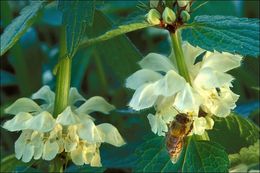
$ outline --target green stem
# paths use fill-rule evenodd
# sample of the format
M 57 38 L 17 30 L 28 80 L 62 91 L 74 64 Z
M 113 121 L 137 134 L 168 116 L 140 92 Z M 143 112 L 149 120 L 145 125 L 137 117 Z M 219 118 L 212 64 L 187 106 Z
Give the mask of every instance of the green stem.
M 185 61 L 183 50 L 182 48 L 181 37 L 180 33 L 177 30 L 175 33 L 171 33 L 171 36 L 172 44 L 175 56 L 175 59 L 171 60 L 174 62 L 176 61 L 179 73 L 179 74 L 185 78 L 185 80 L 191 84 L 191 82 L 189 74 Z
M 64 56 L 66 53 L 66 45 L 65 28 L 62 28 L 60 46 L 60 56 L 58 65 L 57 70 L 56 90 L 55 93 L 56 93 L 55 97 L 54 114 L 53 116 L 55 117 L 59 114 L 68 106 L 69 92 L 70 88 L 71 72 L 71 58 L 69 57 L 64 57 Z

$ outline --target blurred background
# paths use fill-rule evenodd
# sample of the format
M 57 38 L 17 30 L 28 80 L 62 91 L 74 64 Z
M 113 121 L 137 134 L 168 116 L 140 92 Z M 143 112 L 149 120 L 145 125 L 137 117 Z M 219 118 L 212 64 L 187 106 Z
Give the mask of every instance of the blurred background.
M 113 168 L 124 167 L 124 163 L 120 163 L 120 159 L 129 156 L 142 141 L 144 136 L 151 134 L 150 127 L 146 118 L 148 110 L 140 112 L 133 112 L 127 108 L 127 104 L 132 96 L 133 92 L 124 87 L 125 79 L 132 73 L 138 69 L 137 61 L 150 52 L 157 52 L 168 56 L 170 52 L 170 43 L 168 39 L 168 32 L 153 28 L 149 28 L 129 33 L 95 45 L 87 48 L 79 49 L 73 60 L 71 86 L 77 87 L 81 94 L 87 98 L 97 95 L 102 96 L 118 108 L 108 116 L 99 114 L 93 115 L 97 119 L 96 123 L 109 122 L 117 127 L 129 145 L 119 148 L 115 148 L 105 144 L 101 149 L 102 160 L 103 165 L 108 165 Z M 54 91 L 55 85 L 55 77 L 52 71 L 57 62 L 59 50 L 59 34 L 62 17 L 56 3 L 50 3 L 44 10 L 36 22 L 9 51 L 0 58 L 0 92 L 1 96 L 0 105 L 0 112 L 1 124 L 12 117 L 4 114 L 4 109 L 20 97 L 29 97 L 43 85 L 49 85 Z M 244 59 L 241 67 L 230 72 L 235 78 L 233 91 L 240 95 L 238 106 L 235 110 L 244 116 L 248 116 L 257 123 L 259 122 L 259 58 L 248 57 Z M 99 35 L 119 24 L 126 21 L 133 13 L 145 13 L 136 7 L 138 1 L 98 1 L 93 27 L 87 29 L 88 36 L 94 37 Z M 199 9 L 193 16 L 200 14 L 216 15 L 214 14 L 254 18 L 259 18 L 259 1 L 242 0 L 236 1 L 227 0 L 229 1 L 210 1 Z M 11 20 L 18 16 L 21 9 L 30 3 L 30 1 L 1 1 L 1 9 L 0 32 L 2 34 L 6 26 L 10 24 Z M 14 153 L 14 143 L 19 134 L 8 132 L 1 128 L 1 143 L 0 147 L 1 159 L 10 154 Z M 129 172 L 131 169 L 112 169 L 112 171 L 125 172 Z M 72 170 L 76 168 L 72 166 L 68 168 Z M 131 162 L 131 158 L 129 158 L 128 166 Z

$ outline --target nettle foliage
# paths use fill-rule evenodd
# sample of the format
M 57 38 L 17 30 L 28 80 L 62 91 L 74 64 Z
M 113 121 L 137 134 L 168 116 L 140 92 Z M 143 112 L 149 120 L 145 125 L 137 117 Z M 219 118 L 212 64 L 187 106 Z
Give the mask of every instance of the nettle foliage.
M 102 172 L 108 168 L 131 168 L 133 172 L 212 172 L 245 171 L 259 168 L 259 126 L 247 118 L 233 112 L 240 93 L 235 94 L 232 90 L 234 77 L 227 72 L 240 66 L 243 58 L 259 56 L 259 19 L 243 18 L 203 12 L 203 8 L 215 8 L 213 2 L 174 0 L 152 0 L 148 2 L 133 2 L 139 9 L 138 13 L 133 12 L 124 22 L 114 26 L 108 13 L 112 12 L 103 7 L 105 3 L 115 5 L 111 2 L 90 0 L 86 1 L 42 1 L 32 2 L 21 10 L 20 15 L 12 21 L 8 20 L 8 24 L 1 36 L 1 57 L 19 47 L 19 41 L 32 25 L 41 19 L 46 11 L 54 7 L 62 17 L 60 28 L 60 43 L 58 63 L 53 67 L 53 74 L 56 75 L 55 94 L 48 86 L 44 86 L 30 98 L 21 98 L 16 101 L 5 110 L 5 114 L 16 115 L 10 120 L 6 121 L 2 127 L 10 131 L 22 131 L 21 135 L 15 143 L 15 155 L 7 156 L 1 160 L 1 172 L 16 171 L 46 171 L 43 160 L 51 161 L 48 170 L 52 172 Z M 103 59 L 94 59 L 98 65 L 101 60 L 113 71 L 121 86 L 135 90 L 126 110 L 119 110 L 102 98 L 97 96 L 86 100 L 71 84 L 79 87 L 84 76 L 80 71 L 85 71 L 92 55 Z M 106 114 L 115 109 L 114 116 L 125 113 L 139 115 L 139 111 L 146 109 L 147 119 L 154 134 L 145 136 L 143 142 L 125 143 L 123 138 L 127 135 L 118 131 L 116 127 L 108 123 L 101 123 L 96 126 L 90 112 L 100 112 Z M 130 40 L 126 37 L 127 33 L 149 28 L 156 28 L 167 32 L 167 37 L 171 42 L 168 56 L 151 52 L 143 57 Z M 122 148 L 110 149 L 102 155 L 102 146 L 104 142 Z M 130 150 L 126 155 L 114 154 L 123 150 Z M 103 88 L 109 87 L 102 75 Z M 84 48 L 87 53 L 79 54 Z M 124 5 L 115 8 L 124 9 Z M 121 126 L 126 126 L 123 120 Z M 143 128 L 144 124 L 137 124 Z

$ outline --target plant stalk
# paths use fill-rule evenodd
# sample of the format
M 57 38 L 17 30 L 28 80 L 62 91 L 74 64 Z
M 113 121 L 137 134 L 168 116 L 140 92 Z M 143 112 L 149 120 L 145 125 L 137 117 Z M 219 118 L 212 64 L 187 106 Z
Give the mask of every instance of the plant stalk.
M 175 56 L 175 59 L 172 60 L 173 62 L 176 61 L 179 73 L 182 77 L 184 77 L 187 82 L 191 84 L 191 82 L 188 70 L 186 65 L 183 51 L 182 46 L 182 41 L 181 36 L 178 30 L 174 33 L 171 33 L 171 36 L 172 44 Z
M 61 36 L 60 41 L 60 53 L 58 65 L 57 70 L 56 90 L 55 93 L 56 93 L 55 97 L 54 114 L 53 116 L 55 117 L 63 111 L 68 105 L 69 94 L 71 77 L 71 61 L 72 61 L 70 57 L 64 56 L 65 55 L 66 55 L 66 41 L 65 28 L 62 28 Z

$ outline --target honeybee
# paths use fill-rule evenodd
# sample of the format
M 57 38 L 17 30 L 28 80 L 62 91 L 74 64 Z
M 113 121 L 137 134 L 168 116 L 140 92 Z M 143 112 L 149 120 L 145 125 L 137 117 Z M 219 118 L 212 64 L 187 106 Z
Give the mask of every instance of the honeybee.
M 175 118 L 168 126 L 168 131 L 166 134 L 166 147 L 172 162 L 172 163 L 176 163 L 177 162 L 182 151 L 183 145 L 184 147 L 185 138 L 191 131 L 193 127 L 193 122 L 186 113 L 178 113 Z

